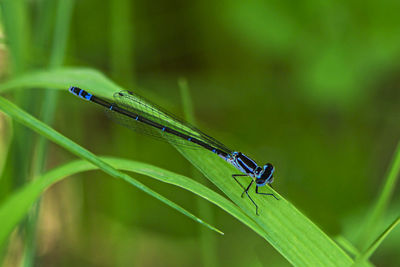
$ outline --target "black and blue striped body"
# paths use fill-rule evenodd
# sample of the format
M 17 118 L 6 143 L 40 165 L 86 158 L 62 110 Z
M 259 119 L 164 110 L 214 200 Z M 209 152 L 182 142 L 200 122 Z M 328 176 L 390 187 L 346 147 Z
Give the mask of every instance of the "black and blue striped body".
M 115 104 L 104 100 L 97 97 L 77 87 L 70 87 L 69 91 L 75 95 L 85 100 L 91 101 L 104 107 L 108 109 L 126 116 L 131 118 L 139 122 L 144 123 L 148 125 L 158 129 L 162 132 L 169 133 L 200 146 L 218 155 L 224 159 L 227 160 L 228 157 L 230 157 L 229 153 L 227 153 L 204 142 L 196 138 L 180 132 L 148 119 L 143 117 L 138 114 L 133 113 L 126 109 L 122 107 L 122 108 Z
M 231 164 L 233 165 L 239 170 L 243 173 L 248 175 L 251 177 L 255 177 L 255 172 L 257 168 L 261 168 L 256 164 L 256 162 L 240 152 L 234 152 L 232 153 L 232 157 Z
M 227 160 L 229 162 L 234 166 L 240 171 L 245 174 L 251 177 L 256 179 L 256 186 L 263 186 L 268 183 L 272 183 L 273 177 L 274 167 L 269 163 L 265 164 L 262 169 L 256 162 L 247 156 L 240 152 L 234 151 Z
M 276 198 L 273 194 L 259 193 L 257 188 L 268 184 L 272 184 L 274 168 L 270 162 L 261 167 L 253 160 L 240 152 L 232 151 L 218 141 L 202 132 L 196 128 L 174 116 L 166 111 L 160 111 L 162 109 L 146 100 L 146 103 L 140 96 L 128 91 L 122 91 L 114 94 L 115 103 L 97 97 L 77 87 L 70 87 L 69 91 L 73 94 L 87 101 L 93 102 L 104 107 L 108 112 L 112 114 L 111 118 L 128 127 L 135 125 L 140 125 L 145 126 L 159 136 L 165 137 L 173 136 L 179 140 L 193 145 L 202 147 L 214 153 L 231 164 L 243 174 L 236 174 L 232 176 L 244 190 L 243 195 L 245 192 L 256 207 L 256 214 L 258 207 L 247 192 L 253 183 L 256 183 L 256 194 L 272 195 Z M 249 176 L 253 178 L 249 186 L 245 189 L 236 178 L 238 176 Z M 141 131 L 146 134 L 149 132 Z
M 93 95 L 87 92 L 86 91 L 76 87 L 70 87 L 69 90 L 71 93 L 85 100 L 86 100 L 90 101 Z

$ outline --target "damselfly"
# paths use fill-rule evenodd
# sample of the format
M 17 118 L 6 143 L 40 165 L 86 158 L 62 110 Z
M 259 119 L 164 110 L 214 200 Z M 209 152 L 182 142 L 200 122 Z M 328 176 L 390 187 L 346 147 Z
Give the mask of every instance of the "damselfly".
M 108 116 L 120 124 L 136 131 L 180 145 L 194 146 L 204 148 L 214 153 L 237 168 L 243 174 L 232 174 L 233 179 L 240 185 L 243 190 L 242 197 L 246 194 L 256 208 L 256 213 L 258 216 L 258 206 L 251 197 L 248 192 L 252 185 L 256 184 L 255 193 L 263 195 L 269 195 L 277 199 L 275 195 L 271 193 L 263 193 L 258 191 L 260 187 L 273 183 L 273 178 L 274 168 L 272 164 L 268 163 L 261 167 L 252 159 L 240 152 L 231 150 L 217 140 L 202 132 L 195 127 L 164 110 L 158 106 L 130 91 L 122 91 L 114 94 L 115 101 L 111 102 L 95 96 L 77 87 L 72 86 L 68 90 L 75 95 L 85 100 L 93 102 L 106 108 Z M 238 181 L 237 177 L 244 177 L 249 175 L 252 179 L 249 185 L 245 187 Z

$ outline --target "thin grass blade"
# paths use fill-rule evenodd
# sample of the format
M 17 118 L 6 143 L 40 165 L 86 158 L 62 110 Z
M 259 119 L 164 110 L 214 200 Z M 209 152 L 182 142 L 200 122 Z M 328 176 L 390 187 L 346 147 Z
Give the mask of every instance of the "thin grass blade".
M 156 198 L 192 219 L 217 232 L 222 234 L 222 232 L 214 227 L 203 221 L 184 209 L 178 205 L 159 194 L 138 181 L 133 179 L 125 173 L 120 172 L 102 160 L 92 153 L 62 135 L 47 125 L 44 124 L 35 118 L 20 109 L 12 103 L 0 96 L 0 109 L 11 117 L 24 125 L 49 139 L 74 154 L 88 161 L 97 166 L 112 177 L 119 178 L 128 182 L 145 192 Z
M 386 210 L 389 204 L 390 199 L 392 196 L 397 182 L 399 177 L 400 169 L 400 142 L 399 142 L 393 156 L 392 161 L 388 169 L 384 184 L 382 189 L 378 197 L 372 210 L 362 226 L 359 237 L 357 243 L 361 248 L 365 248 L 365 246 L 371 242 L 371 236 L 375 236 L 370 233 L 376 233 L 377 226 L 380 226 L 379 222 L 382 220 Z
M 0 209 L 0 245 L 4 243 L 6 238 L 18 223 L 21 221 L 35 201 L 51 186 L 65 178 L 85 171 L 96 170 L 100 168 L 84 160 L 76 160 L 53 169 L 26 185 L 1 204 Z M 190 191 L 207 200 L 228 212 L 240 221 L 246 224 L 260 235 L 265 236 L 264 231 L 248 218 L 235 204 L 203 185 L 189 178 L 160 168 L 152 165 L 136 161 L 110 157 L 101 157 L 102 160 L 117 169 L 141 174 L 184 189 Z
M 361 255 L 357 258 L 356 263 L 362 262 L 368 260 L 369 258 L 376 250 L 384 240 L 389 234 L 400 222 L 400 217 L 398 217 L 392 224 L 388 226 L 386 230 L 366 249 Z
M 207 151 L 186 149 L 180 146 L 179 151 L 211 181 L 218 187 L 236 204 L 243 210 L 248 217 L 250 226 L 250 221 L 256 222 L 260 228 L 262 228 L 265 234 L 265 238 L 273 246 L 292 264 L 298 266 L 348 266 L 353 263 L 352 259 L 331 239 L 320 229 L 290 203 L 277 193 L 271 189 L 265 189 L 268 193 L 273 192 L 280 200 L 252 195 L 262 211 L 260 216 L 255 215 L 254 207 L 249 200 L 240 197 L 241 191 L 239 187 L 231 178 L 231 174 L 236 173 L 236 169 L 217 156 Z M 117 86 L 113 87 L 111 82 L 102 75 L 101 80 L 92 81 L 86 77 L 86 80 L 75 84 L 89 90 L 94 94 L 101 96 L 110 96 L 115 92 L 122 89 Z M 51 87 L 60 87 L 75 81 L 65 81 L 66 78 L 57 85 L 55 80 L 51 78 L 52 83 Z M 49 82 L 41 80 L 42 85 L 47 84 Z M 35 79 L 38 77 L 32 75 L 29 79 Z M 62 77 L 62 70 L 57 75 Z M 82 86 L 83 82 L 86 86 Z M 52 75 L 48 73 L 47 76 Z

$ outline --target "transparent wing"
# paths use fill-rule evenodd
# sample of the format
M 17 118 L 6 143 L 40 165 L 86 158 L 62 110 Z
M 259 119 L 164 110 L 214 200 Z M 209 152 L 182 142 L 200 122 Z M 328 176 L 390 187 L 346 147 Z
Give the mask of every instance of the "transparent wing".
M 224 145 L 195 127 L 165 110 L 157 105 L 130 91 L 122 91 L 114 94 L 115 101 L 118 106 L 142 117 L 182 133 L 191 137 L 195 138 L 223 151 L 230 154 L 232 151 Z M 197 148 L 199 146 L 191 142 L 169 133 L 161 131 L 161 130 L 144 123 L 139 122 L 131 118 L 112 110 L 107 110 L 107 115 L 113 120 L 122 125 L 135 131 L 152 137 L 161 140 L 170 142 L 178 145 Z

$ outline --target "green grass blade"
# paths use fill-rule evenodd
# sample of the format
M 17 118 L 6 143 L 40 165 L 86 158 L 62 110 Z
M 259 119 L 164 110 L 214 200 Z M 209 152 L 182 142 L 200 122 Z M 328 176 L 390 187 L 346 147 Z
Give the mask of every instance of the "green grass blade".
M 346 251 L 351 255 L 352 255 L 352 258 L 356 258 L 360 256 L 360 252 L 359 251 L 348 239 L 341 235 L 335 237 L 336 242 Z M 372 266 L 370 267 L 374 266 L 373 264 L 366 259 L 367 260 L 359 261 L 357 264 L 357 266 L 365 266 L 367 267 Z
M 88 88 L 98 95 L 103 97 L 112 98 L 112 95 L 115 91 L 124 90 L 109 79 L 100 72 L 96 70 L 88 68 L 58 68 L 51 70 L 42 70 L 28 73 L 15 77 L 10 80 L 5 82 L 0 85 L 0 92 L 5 92 L 17 88 L 48 88 L 57 89 L 65 91 L 72 85 L 88 89 Z
M 57 9 L 53 40 L 52 50 L 50 54 L 49 68 L 59 67 L 64 62 L 65 53 L 69 31 L 70 20 L 71 20 L 74 0 L 57 0 Z M 36 227 L 38 215 L 40 208 L 40 201 L 39 201 L 28 217 L 26 231 L 24 257 L 22 266 L 27 267 L 34 266 L 34 261 L 36 250 Z M 51 125 L 54 119 L 55 110 L 58 102 L 58 92 L 47 88 L 42 100 L 42 111 L 39 118 L 45 123 Z M 34 178 L 43 171 L 46 161 L 47 141 L 44 137 L 40 137 L 35 147 L 34 152 L 32 168 L 30 172 Z
M 276 200 L 272 197 L 251 194 L 253 198 L 259 206 L 261 213 L 259 217 L 255 213 L 255 208 L 247 198 L 241 198 L 241 188 L 231 179 L 231 174 L 239 172 L 235 168 L 231 166 L 217 156 L 211 154 L 207 151 L 198 151 L 184 150 L 179 148 L 180 152 L 232 200 L 267 233 L 267 240 L 273 246 L 290 262 L 294 265 L 299 266 L 347 266 L 352 264 L 351 258 L 331 239 L 306 217 L 301 213 L 290 203 L 277 193 L 269 188 L 261 189 L 267 192 L 273 192 L 280 200 Z
M 110 68 L 113 78 L 117 78 L 124 77 L 124 81 L 134 82 L 135 78 L 135 57 L 134 55 L 135 39 L 134 11 L 133 13 L 135 2 L 130 0 L 114 0 L 110 2 L 109 14 L 110 22 L 109 38 L 110 58 Z
M 347 239 L 344 236 L 340 235 L 335 237 L 335 241 L 354 258 L 359 256 L 360 254 L 359 250 Z
M 201 244 L 201 252 L 203 261 L 203 265 L 211 267 L 215 266 L 219 266 L 218 261 L 218 257 L 217 253 L 218 249 L 216 243 L 216 236 L 209 231 L 205 231 L 203 227 L 200 229 L 201 236 L 200 240 Z M 181 78 L 178 80 L 178 84 L 182 101 L 184 114 L 184 119 L 193 125 L 196 125 L 195 120 L 194 109 L 191 95 L 187 80 L 185 78 Z M 213 215 L 211 204 L 199 200 L 198 198 L 197 205 L 200 217 L 208 218 L 212 222 L 216 221 Z M 194 165 L 192 168 L 194 175 L 199 173 L 194 171 Z
M 269 188 L 261 188 L 267 192 L 274 192 L 280 200 L 278 201 L 271 197 L 263 196 L 256 196 L 253 192 L 251 193 L 254 199 L 260 207 L 261 215 L 256 217 L 254 207 L 247 198 L 241 198 L 241 188 L 232 180 L 231 175 L 238 172 L 236 169 L 217 156 L 206 151 L 179 148 L 180 152 L 212 182 L 218 186 L 227 196 L 243 210 L 248 217 L 249 222 L 254 221 L 262 228 L 266 239 L 290 262 L 294 265 L 319 266 L 347 266 L 353 263 L 352 259 L 331 239 L 305 216 L 281 196 Z M 76 74 L 73 80 L 67 80 L 72 78 L 71 73 L 80 72 L 76 69 L 62 70 L 58 70 L 58 73 L 46 73 L 46 77 L 43 77 L 43 72 L 38 75 L 31 74 L 30 81 L 25 81 L 27 85 L 38 82 L 37 78 L 41 77 L 40 83 L 43 88 L 45 84 L 51 83 L 50 87 L 61 88 L 72 83 L 82 87 L 95 94 L 103 96 L 109 97 L 116 91 L 121 89 L 103 76 L 96 72 L 86 73 L 89 76 L 81 75 L 86 78 L 80 82 Z M 21 83 L 21 78 L 18 82 L 14 81 L 9 81 L 7 87 L 1 89 L 7 90 L 14 83 Z M 63 78 L 59 81 L 50 75 L 56 74 L 57 78 Z M 99 80 L 94 79 L 94 76 L 98 76 Z M 63 76 L 64 73 L 71 76 Z M 49 78 L 44 82 L 43 78 Z M 276 174 L 279 176 L 279 169 Z M 251 227 L 255 232 L 256 228 Z
M 11 60 L 12 64 L 13 72 L 18 73 L 22 72 L 27 66 L 27 58 L 29 54 L 30 49 L 29 34 L 29 25 L 28 6 L 25 0 L 3 0 L 0 1 L 2 16 L 2 26 L 4 27 L 5 35 L 5 39 L 7 43 L 11 56 Z
M 400 169 L 400 142 L 399 142 L 396 149 L 386 176 L 385 183 L 379 196 L 369 216 L 363 225 L 357 242 L 361 248 L 365 248 L 365 246 L 371 242 L 371 236 L 375 236 L 370 233 L 375 233 L 380 220 L 381 220 L 389 203 L 391 197 L 395 188 L 395 186 L 399 177 Z
M 6 238 L 19 221 L 25 216 L 31 206 L 44 191 L 52 185 L 65 178 L 81 172 L 100 169 L 99 167 L 83 160 L 76 160 L 53 169 L 26 185 L 1 204 L 0 209 L 0 244 L 4 243 Z M 258 234 L 265 236 L 264 231 L 248 218 L 238 207 L 228 200 L 205 186 L 187 177 L 160 168 L 152 165 L 131 160 L 109 157 L 101 157 L 102 160 L 117 169 L 127 171 L 133 172 L 147 176 L 169 184 L 177 186 L 196 194 L 220 207 L 241 221 L 246 224 L 249 222 L 248 226 L 253 229 L 257 229 Z
M 387 229 L 370 245 L 368 249 L 367 249 L 357 258 L 356 263 L 364 261 L 368 259 L 376 250 L 383 241 L 388 235 L 400 222 L 400 217 L 399 217 L 390 225 L 389 225 Z
M 5 117 L 0 119 L 2 119 L 2 127 L 4 127 L 0 134 L 0 151 L 2 151 L 2 153 L 0 153 L 0 185 L 5 186 L 1 183 L 1 181 L 5 163 L 10 146 L 13 133 L 12 132 L 12 125 L 11 120 L 9 120 L 9 119 Z M 5 195 L 7 190 L 3 190 L 6 188 L 1 188 L 1 186 L 0 187 L 0 196 L 1 196 Z M 2 197 L 0 197 L 1 201 Z
M 9 64 L 7 64 L 8 60 L 4 61 L 6 74 L 14 74 L 21 73 L 29 68 L 29 58 L 32 53 L 32 44 L 30 36 L 30 32 L 29 3 L 24 0 L 4 0 L 0 2 L 0 12 L 2 12 L 1 21 L 1 26 L 4 30 L 7 54 L 9 54 Z M 30 159 L 24 155 L 31 153 L 33 141 L 25 128 L 16 126 L 13 126 L 13 138 L 7 156 L 4 171 L 0 174 L 4 177 L 0 177 L 3 186 L 6 184 L 11 189 L 19 187 L 27 178 L 26 174 L 29 170 L 29 163 Z M 33 110 L 32 102 L 29 103 L 30 94 L 21 94 L 18 90 L 14 94 L 16 101 L 29 110 Z M 20 168 L 13 168 L 17 163 Z M 0 263 L 2 257 L 0 254 Z M 7 191 L 8 188 L 2 190 Z M 4 60 L 3 55 L 1 60 Z
M 58 67 L 63 64 L 64 60 L 67 43 L 69 34 L 70 22 L 72 17 L 72 13 L 75 1 L 73 0 L 59 0 L 57 4 L 57 9 L 55 27 L 54 34 L 53 38 L 52 51 L 49 64 L 50 68 Z
M 180 78 L 178 81 L 178 85 L 179 87 L 183 105 L 183 108 L 185 116 L 186 121 L 194 125 L 196 125 L 192 100 L 187 80 L 184 78 Z
M 27 113 L 20 109 L 15 105 L 4 98 L 0 97 L 0 109 L 11 117 L 24 125 L 49 139 L 77 156 L 86 160 L 97 166 L 112 177 L 119 178 L 130 183 L 138 188 L 154 197 L 180 212 L 192 219 L 221 234 L 222 232 L 198 218 L 178 205 L 159 194 L 138 181 L 133 179 L 128 175 L 118 171 L 110 165 L 100 159 L 95 155 L 62 135 L 47 125 L 41 122 Z

